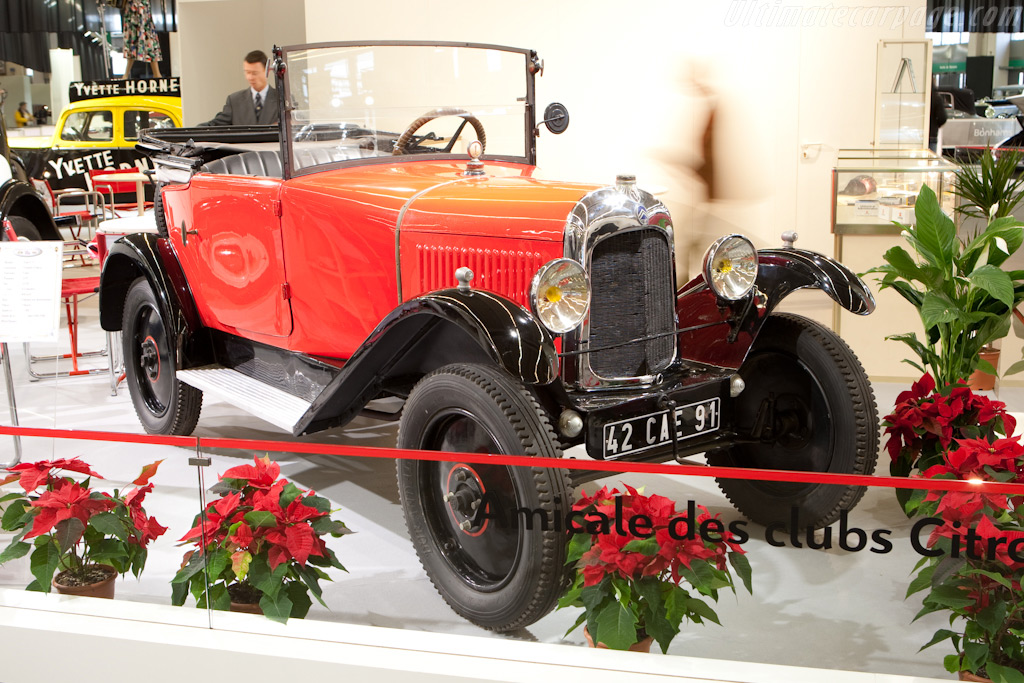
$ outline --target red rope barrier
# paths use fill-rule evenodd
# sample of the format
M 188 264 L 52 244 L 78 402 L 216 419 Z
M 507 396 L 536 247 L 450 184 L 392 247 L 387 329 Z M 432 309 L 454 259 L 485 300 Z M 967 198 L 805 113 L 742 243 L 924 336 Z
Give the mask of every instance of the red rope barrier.
M 589 460 L 561 459 L 511 455 L 442 452 L 373 447 L 265 440 L 150 435 L 94 431 L 20 427 L 0 425 L 0 435 L 4 435 L 177 446 L 192 449 L 260 450 L 269 452 L 332 455 L 348 457 L 449 461 L 512 466 L 541 467 L 621 473 L 637 473 L 818 484 L 849 485 L 901 489 L 921 489 L 947 491 L 972 491 L 1024 495 L 1024 484 L 977 481 L 927 479 L 730 467 Z

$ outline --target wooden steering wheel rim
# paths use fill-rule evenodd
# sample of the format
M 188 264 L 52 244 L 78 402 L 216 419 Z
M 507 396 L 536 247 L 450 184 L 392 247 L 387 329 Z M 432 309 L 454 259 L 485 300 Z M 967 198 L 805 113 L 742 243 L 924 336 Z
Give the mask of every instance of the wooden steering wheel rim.
M 414 121 L 410 125 L 395 142 L 392 153 L 394 155 L 401 155 L 405 153 L 405 148 L 416 131 L 431 120 L 444 116 L 460 116 L 472 125 L 483 148 L 486 149 L 486 135 L 482 124 L 479 119 L 464 109 L 451 107 L 453 108 L 440 108 L 428 112 Z

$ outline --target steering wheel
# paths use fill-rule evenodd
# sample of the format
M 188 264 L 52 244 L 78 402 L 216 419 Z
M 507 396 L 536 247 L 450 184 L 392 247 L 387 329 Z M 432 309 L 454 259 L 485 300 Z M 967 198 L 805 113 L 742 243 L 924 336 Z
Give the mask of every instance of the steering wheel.
M 460 108 L 440 108 L 429 112 L 412 122 L 396 141 L 393 148 L 392 155 L 405 155 L 405 148 L 417 130 L 430 121 L 443 116 L 460 116 L 472 125 L 482 146 L 486 148 L 486 135 L 482 123 L 468 111 Z

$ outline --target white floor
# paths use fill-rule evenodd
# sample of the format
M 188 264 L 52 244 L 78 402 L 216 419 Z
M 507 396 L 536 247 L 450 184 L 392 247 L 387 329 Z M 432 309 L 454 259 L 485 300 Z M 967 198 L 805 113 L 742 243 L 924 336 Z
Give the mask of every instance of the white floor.
M 889 489 L 870 489 L 850 517 L 850 524 L 866 531 L 891 530 L 892 553 L 879 553 L 769 546 L 760 527 L 748 525 L 752 538 L 745 546 L 753 568 L 754 594 L 724 595 L 717 607 L 723 625 L 688 625 L 672 645 L 670 654 L 857 671 L 948 678 L 941 663 L 948 650 L 942 645 L 918 652 L 945 620 L 936 614 L 911 624 L 920 602 L 903 599 L 911 569 L 918 559 L 909 542 L 910 527 Z M 358 533 L 330 542 L 350 572 L 336 575 L 323 594 L 330 610 L 315 606 L 308 619 L 393 627 L 473 636 L 583 645 L 582 632 L 563 635 L 578 615 L 575 610 L 557 611 L 516 634 L 500 636 L 476 627 L 454 614 L 432 588 L 415 556 L 401 515 L 392 460 L 282 454 L 274 454 L 285 476 L 330 498 L 341 510 L 336 515 Z M 55 439 L 25 438 L 23 461 L 79 456 L 118 487 L 134 478 L 144 463 L 165 459 L 145 507 L 172 531 L 153 545 L 146 570 L 139 582 L 130 577 L 118 583 L 118 599 L 169 604 L 169 580 L 179 566 L 183 550 L 174 544 L 187 530 L 200 507 L 197 470 L 186 463 L 193 453 L 181 448 Z M 29 382 L 20 345 L 12 351 L 20 425 L 142 433 L 125 388 L 111 397 L 108 378 L 101 376 Z M 196 435 L 393 447 L 395 426 L 358 417 L 348 428 L 296 440 L 226 404 L 205 403 Z M 629 475 L 608 480 L 647 486 L 645 490 L 675 498 L 683 508 L 691 498 L 728 520 L 740 519 L 711 480 L 702 477 Z M 95 299 L 81 306 L 83 349 L 102 346 Z M 252 458 L 252 452 L 215 451 L 205 479 L 209 486 L 220 472 Z M 0 566 L 0 588 L 21 588 L 31 580 L 26 560 Z M 886 414 L 902 385 L 876 385 L 880 414 Z M 1024 389 L 1001 391 L 1011 410 L 1024 410 Z M 12 439 L 0 436 L 0 463 L 13 457 Z M 8 424 L 6 393 L 0 381 L 0 423 Z M 883 451 L 878 472 L 887 473 L 887 459 Z

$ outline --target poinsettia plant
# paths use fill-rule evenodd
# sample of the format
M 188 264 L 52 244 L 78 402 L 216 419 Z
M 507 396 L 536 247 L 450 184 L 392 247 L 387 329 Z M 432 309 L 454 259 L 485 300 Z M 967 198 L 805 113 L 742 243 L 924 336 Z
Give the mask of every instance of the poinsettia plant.
M 956 652 L 945 657 L 944 664 L 949 672 L 967 671 L 1000 683 L 1023 683 L 1024 677 L 1024 592 L 1020 587 L 1024 574 L 1024 497 L 978 491 L 930 491 L 917 493 L 912 501 L 918 513 L 931 518 L 932 531 L 926 545 L 933 556 L 923 558 L 915 568 L 916 575 L 908 589 L 907 597 L 924 590 L 923 607 L 914 620 L 932 612 L 948 611 L 950 628 L 939 629 L 922 649 L 949 640 Z M 920 476 L 932 479 L 1024 483 L 1024 450 L 1017 437 L 992 440 L 964 438 L 956 448 L 942 453 L 942 461 L 924 471 Z
M 686 512 L 677 511 L 675 501 L 660 495 L 646 495 L 625 484 L 625 492 L 604 487 L 592 495 L 583 495 L 574 505 L 574 516 L 583 519 L 570 541 L 568 561 L 576 569 L 572 584 L 559 603 L 559 608 L 581 607 L 585 610 L 567 633 L 585 623 L 593 642 L 624 650 L 650 636 L 666 651 L 684 620 L 721 623 L 707 600 L 717 601 L 720 589 L 735 589 L 734 571 L 749 593 L 751 589 L 751 568 L 742 548 L 723 522 L 699 505 Z
M 962 383 L 938 387 L 930 374 L 925 373 L 910 389 L 899 394 L 893 412 L 884 418 L 885 432 L 889 437 L 885 446 L 891 458 L 890 471 L 893 476 L 908 476 L 916 470 L 924 471 L 942 462 L 943 455 L 947 450 L 955 449 L 961 440 L 982 438 L 993 440 L 1000 434 L 1005 436 L 1013 433 L 1017 422 L 1006 410 L 1006 404 L 975 393 Z
M 141 507 L 145 497 L 154 487 L 149 481 L 162 461 L 145 466 L 130 490 L 97 491 L 92 488 L 92 478 L 103 478 L 79 458 L 19 464 L 8 469 L 9 475 L 0 480 L 0 486 L 17 481 L 22 491 L 0 496 L 0 503 L 7 503 L 0 525 L 6 531 L 17 532 L 0 555 L 0 564 L 29 554 L 33 579 L 27 589 L 49 592 L 55 573 L 61 585 L 85 585 L 103 580 L 109 575 L 110 567 L 120 575 L 130 571 L 138 578 L 146 562 L 148 544 L 167 530 Z M 81 483 L 72 477 L 72 473 L 86 476 Z
M 267 457 L 256 458 L 254 463 L 231 468 L 222 474 L 218 483 L 210 490 L 222 497 L 210 502 L 196 518 L 192 529 L 180 540 L 195 547 L 186 554 L 182 567 L 172 581 L 172 603 L 182 606 L 190 592 L 200 607 L 228 610 L 232 602 L 258 604 L 265 616 L 285 623 L 289 617 L 303 618 L 311 606 L 310 591 L 322 605 L 320 580 L 331 580 L 323 568 L 346 570 L 322 538 L 327 535 L 338 537 L 351 532 L 342 522 L 332 519 L 328 500 L 279 477 L 280 467 Z

